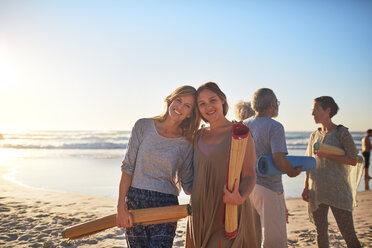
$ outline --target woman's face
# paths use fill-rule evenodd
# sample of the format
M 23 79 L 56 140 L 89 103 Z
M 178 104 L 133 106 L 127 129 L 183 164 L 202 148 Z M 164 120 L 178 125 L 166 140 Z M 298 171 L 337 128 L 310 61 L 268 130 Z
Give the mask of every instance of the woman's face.
M 205 119 L 210 123 L 215 121 L 219 119 L 222 115 L 223 118 L 223 106 L 224 102 L 217 94 L 210 90 L 206 89 L 203 89 L 199 94 L 197 101 L 198 108 L 200 113 L 203 117 Z
M 169 106 L 168 111 L 170 118 L 178 122 L 182 122 L 184 119 L 192 117 L 191 116 L 191 115 L 194 105 L 194 99 L 193 95 L 181 95 L 183 96 L 178 96 L 173 100 Z
M 328 109 L 324 110 L 319 103 L 315 102 L 314 102 L 312 110 L 312 114 L 314 118 L 315 123 L 324 123 L 324 122 L 329 120 L 330 118 L 330 108 L 326 108 Z

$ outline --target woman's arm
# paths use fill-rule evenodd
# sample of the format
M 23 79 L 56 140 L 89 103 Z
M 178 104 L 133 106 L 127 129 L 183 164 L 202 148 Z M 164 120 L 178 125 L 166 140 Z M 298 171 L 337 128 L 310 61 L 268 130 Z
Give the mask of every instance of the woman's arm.
M 193 180 L 194 171 L 193 164 L 193 147 L 191 144 L 186 151 L 185 150 L 186 155 L 182 165 L 181 166 L 178 172 L 179 180 L 180 178 L 181 185 L 184 191 L 187 195 L 191 195 Z
M 133 225 L 133 218 L 131 214 L 129 213 L 126 202 L 126 197 L 130 186 L 132 181 L 132 176 L 124 172 L 122 172 L 122 174 L 119 187 L 119 194 L 117 208 L 117 213 L 116 218 L 117 226 L 125 228 L 130 227 Z
M 344 156 L 335 155 L 323 153 L 324 152 L 315 152 L 316 156 L 320 158 L 326 158 L 331 159 L 339 163 L 354 166 L 357 164 L 357 159 L 355 158 Z
M 335 161 L 339 163 L 354 166 L 357 164 L 357 159 L 356 159 L 358 152 L 353 139 L 351 135 L 345 127 L 341 127 L 340 130 L 337 131 L 338 137 L 342 146 L 342 148 L 345 152 L 345 155 L 341 156 L 337 155 L 326 154 L 318 151 L 319 152 L 314 152 L 318 158 L 327 158 Z
M 248 136 L 247 146 L 243 163 L 240 184 L 238 188 L 237 186 L 238 182 L 235 180 L 234 185 L 232 192 L 227 189 L 227 185 L 225 185 L 224 191 L 224 195 L 223 199 L 225 203 L 236 205 L 240 205 L 247 200 L 255 185 L 256 181 L 255 163 L 256 159 L 256 155 L 254 143 L 253 139 L 251 135 Z
M 310 199 L 309 194 L 309 182 L 310 172 L 308 171 L 306 171 L 306 176 L 304 184 L 304 189 L 302 195 L 302 199 L 307 202 L 309 202 Z M 306 156 L 313 156 L 313 140 L 314 134 L 313 132 L 310 136 L 309 141 L 306 152 L 305 153 Z
M 133 219 L 131 215 L 128 210 L 126 203 L 126 197 L 130 186 L 132 182 L 132 177 L 134 173 L 137 156 L 138 152 L 141 142 L 141 138 L 143 134 L 143 130 L 144 120 L 141 119 L 136 122 L 132 130 L 131 135 L 128 142 L 127 149 L 121 168 L 122 172 L 121 178 L 119 186 L 119 194 L 118 199 L 116 220 L 117 222 L 117 226 L 125 228 L 133 226 Z
M 306 174 L 305 183 L 304 188 L 302 194 L 302 199 L 307 202 L 309 202 L 310 198 L 309 197 L 309 188 L 308 190 L 309 184 L 308 186 L 309 182 L 309 178 L 310 172 L 307 171 Z

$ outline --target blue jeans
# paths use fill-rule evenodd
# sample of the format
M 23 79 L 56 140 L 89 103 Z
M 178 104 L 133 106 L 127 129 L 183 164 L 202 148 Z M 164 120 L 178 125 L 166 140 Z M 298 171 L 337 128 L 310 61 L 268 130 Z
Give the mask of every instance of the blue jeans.
M 128 247 L 133 248 L 155 248 L 159 247 L 164 248 L 168 247 L 171 248 L 173 243 L 177 226 L 177 222 L 170 223 L 166 223 L 143 226 L 144 225 L 135 225 L 132 227 L 125 230 L 127 241 Z M 127 205 L 129 210 L 133 209 L 137 209 L 168 206 L 178 205 L 178 199 L 176 195 L 166 194 L 154 191 L 146 190 L 130 187 L 128 192 L 127 199 Z

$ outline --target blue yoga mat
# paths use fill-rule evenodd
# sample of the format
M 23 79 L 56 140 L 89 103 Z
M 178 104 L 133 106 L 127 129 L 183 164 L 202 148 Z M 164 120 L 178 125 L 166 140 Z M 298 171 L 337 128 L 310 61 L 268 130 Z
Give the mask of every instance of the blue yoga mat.
M 275 166 L 273 161 L 272 156 L 263 155 L 258 158 L 256 162 L 256 171 L 257 175 L 265 176 L 266 175 L 274 175 L 285 174 L 285 173 L 281 171 Z M 286 156 L 293 168 L 304 166 L 304 168 L 300 171 L 309 171 L 315 169 L 316 165 L 316 161 L 315 158 L 308 156 Z

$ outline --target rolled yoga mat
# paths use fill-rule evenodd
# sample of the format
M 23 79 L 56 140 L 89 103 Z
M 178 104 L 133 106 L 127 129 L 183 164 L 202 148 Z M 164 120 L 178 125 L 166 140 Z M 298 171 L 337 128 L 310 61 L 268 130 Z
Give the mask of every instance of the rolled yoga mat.
M 248 139 L 249 128 L 243 124 L 239 123 L 235 123 L 233 126 L 229 158 L 229 162 L 227 170 L 227 188 L 232 191 L 234 184 L 235 180 L 237 180 L 239 186 L 240 176 L 245 155 L 246 148 Z M 232 239 L 236 237 L 237 233 L 238 225 L 238 212 L 237 205 L 226 204 L 225 213 L 225 234 L 228 239 Z
M 341 148 L 334 146 L 325 144 L 321 144 L 318 142 L 317 142 L 313 144 L 314 151 L 319 151 L 328 154 L 341 156 L 345 156 L 345 151 Z M 362 156 L 358 155 L 357 158 L 357 163 L 359 163 L 364 162 L 364 158 Z
M 263 176 L 272 175 L 276 175 L 285 174 L 285 172 L 283 172 L 276 167 L 273 161 L 272 156 L 262 155 L 257 159 L 256 164 L 256 171 L 257 175 Z M 316 168 L 316 162 L 315 158 L 307 156 L 286 156 L 293 168 L 295 168 L 303 166 L 303 170 L 302 168 L 301 171 L 310 171 Z
M 177 220 L 186 217 L 191 214 L 191 207 L 188 203 L 184 205 L 179 205 L 162 207 L 131 210 L 129 210 L 133 217 L 134 224 L 139 224 L 146 225 L 163 223 L 172 222 L 177 222 Z M 108 216 L 83 223 L 72 226 L 65 229 L 62 233 L 62 238 L 76 239 L 81 238 L 88 235 L 94 234 L 99 232 L 116 226 L 116 213 Z
M 345 155 L 345 151 L 342 149 L 338 147 L 330 145 L 324 144 L 322 144 L 318 142 L 317 142 L 313 144 L 314 151 L 324 152 L 323 153 L 335 155 L 343 156 Z

